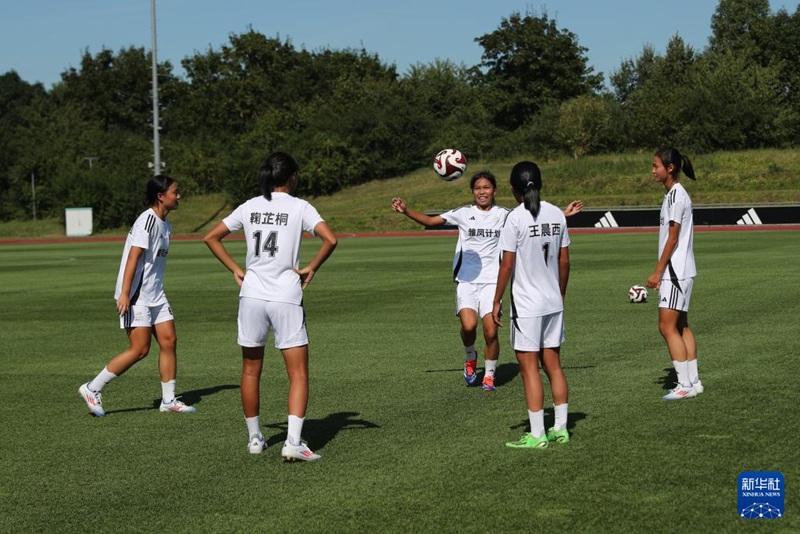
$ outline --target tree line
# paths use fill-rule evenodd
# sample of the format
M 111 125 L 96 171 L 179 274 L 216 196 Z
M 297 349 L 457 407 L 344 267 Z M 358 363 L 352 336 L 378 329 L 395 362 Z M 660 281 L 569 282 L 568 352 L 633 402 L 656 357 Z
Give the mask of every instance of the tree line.
M 160 135 L 165 172 L 180 180 L 184 193 L 226 192 L 234 203 L 257 193 L 255 170 L 266 153 L 279 149 L 292 153 L 302 163 L 302 195 L 326 195 L 350 185 L 395 176 L 426 165 L 440 148 L 457 146 L 471 158 L 582 156 L 674 145 L 691 152 L 793 146 L 800 137 L 800 10 L 771 13 L 768 0 L 720 0 L 710 23 L 712 35 L 706 48 L 696 51 L 675 34 L 662 54 L 648 44 L 635 57 L 624 60 L 605 85 L 603 73 L 595 73 L 575 35 L 544 13 L 512 13 L 493 31 L 474 40 L 484 49 L 480 63 L 472 67 L 443 60 L 414 65 L 404 75 L 366 49 L 316 50 L 297 49 L 290 40 L 266 36 L 253 30 L 230 35 L 228 43 L 181 60 L 185 76 L 176 76 L 169 62 L 158 63 Z M 140 210 L 143 186 L 153 154 L 150 53 L 142 47 L 130 47 L 116 51 L 84 52 L 79 67 L 66 70 L 51 90 L 24 81 L 13 71 L 0 75 L 0 220 L 31 218 L 34 202 L 40 216 L 63 215 L 64 206 L 93 206 L 96 228 L 126 226 Z

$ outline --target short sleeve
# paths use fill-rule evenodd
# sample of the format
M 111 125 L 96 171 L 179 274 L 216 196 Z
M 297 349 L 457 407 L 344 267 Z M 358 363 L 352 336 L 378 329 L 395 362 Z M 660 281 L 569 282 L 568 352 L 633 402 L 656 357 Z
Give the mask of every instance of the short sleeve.
M 245 204 L 242 204 L 229 215 L 221 221 L 228 227 L 229 231 L 234 232 L 239 230 L 243 228 L 244 224 L 244 218 Z
M 512 212 L 507 218 L 505 224 L 501 230 L 498 245 L 499 249 L 505 251 L 516 252 L 517 248 L 517 237 L 515 227 L 515 219 Z
M 303 210 L 303 230 L 312 234 L 314 234 L 314 229 L 316 225 L 323 221 L 323 219 L 315 208 L 307 202 Z

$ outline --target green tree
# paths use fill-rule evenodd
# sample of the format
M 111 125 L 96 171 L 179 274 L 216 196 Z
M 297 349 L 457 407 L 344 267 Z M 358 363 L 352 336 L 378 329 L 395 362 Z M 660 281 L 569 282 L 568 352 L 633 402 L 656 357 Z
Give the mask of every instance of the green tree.
M 602 74 L 595 75 L 587 63 L 586 49 L 578 44 L 577 36 L 571 32 L 557 27 L 555 20 L 549 19 L 546 13 L 540 16 L 516 12 L 502 21 L 498 29 L 475 39 L 484 49 L 481 62 L 475 74 L 485 96 L 487 105 L 492 111 L 495 123 L 507 129 L 514 129 L 523 124 L 549 103 L 559 103 L 583 94 L 599 91 L 603 80 Z
M 725 53 L 746 54 L 753 58 L 763 59 L 760 54 L 763 41 L 766 37 L 770 13 L 769 0 L 720 0 L 711 21 L 712 34 L 709 40 L 709 48 L 711 52 L 716 54 Z
M 0 220 L 7 220 L 31 213 L 31 203 L 24 204 L 20 202 L 20 191 L 12 191 L 12 168 L 26 150 L 19 138 L 19 130 L 25 123 L 25 116 L 27 108 L 37 99 L 43 99 L 47 97 L 42 84 L 30 84 L 22 80 L 15 71 L 10 71 L 0 76 Z

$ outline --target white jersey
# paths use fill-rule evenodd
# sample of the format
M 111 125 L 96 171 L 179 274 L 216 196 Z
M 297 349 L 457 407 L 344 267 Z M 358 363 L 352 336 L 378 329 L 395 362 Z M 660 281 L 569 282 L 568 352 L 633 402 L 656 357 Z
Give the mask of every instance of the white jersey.
M 560 249 L 568 247 L 570 243 L 566 219 L 561 209 L 542 200 L 540 212 L 535 219 L 522 203 L 509 214 L 499 240 L 499 246 L 502 251 L 510 251 L 516 254 L 513 278 L 511 284 L 511 318 L 539 317 L 562 311 L 564 307 L 559 284 L 560 273 L 558 260 Z
M 662 279 L 670 279 L 681 280 L 696 276 L 696 269 L 693 251 L 693 216 L 691 199 L 682 184 L 676 183 L 665 195 L 662 204 L 660 215 L 658 258 L 661 258 L 669 233 L 669 224 L 671 220 L 680 225 L 678 244 L 667 264 L 667 268 L 664 272 Z
M 243 229 L 247 246 L 245 275 L 239 296 L 271 301 L 302 304 L 302 289 L 299 275 L 292 270 L 299 267 L 300 244 L 303 231 L 313 234 L 314 227 L 323 220 L 315 208 L 306 201 L 281 192 L 273 192 L 271 201 L 261 196 L 251 198 L 240 206 L 222 221 L 231 232 Z
M 144 250 L 137 263 L 135 272 L 130 292 L 130 301 L 131 305 L 150 306 L 157 306 L 167 302 L 163 284 L 172 227 L 170 223 L 158 217 L 154 210 L 150 208 L 139 215 L 132 227 L 127 237 L 118 274 L 114 299 L 118 299 L 122 291 L 124 273 L 131 247 L 137 247 Z
M 453 271 L 454 279 L 458 282 L 481 283 L 489 283 L 496 284 L 499 267 L 500 256 L 497 245 L 501 230 L 510 211 L 506 207 L 493 206 L 488 210 L 482 210 L 474 205 L 467 205 L 446 212 L 440 215 L 450 224 L 458 226 L 459 230 L 459 236 L 453 262 Z

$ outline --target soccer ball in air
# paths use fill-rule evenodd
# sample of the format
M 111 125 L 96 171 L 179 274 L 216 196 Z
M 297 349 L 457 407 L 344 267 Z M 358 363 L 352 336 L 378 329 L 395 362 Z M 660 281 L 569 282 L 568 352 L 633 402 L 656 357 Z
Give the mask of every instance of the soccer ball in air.
M 647 301 L 648 292 L 646 287 L 639 285 L 633 285 L 629 290 L 628 294 L 630 302 L 635 303 L 641 303 Z
M 440 151 L 435 157 L 433 163 L 433 168 L 439 178 L 445 181 L 452 181 L 461 177 L 465 171 L 467 166 L 467 160 L 461 151 L 452 148 Z

